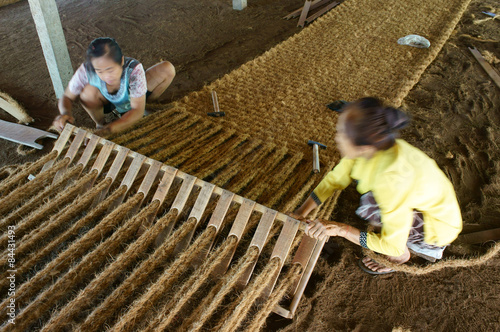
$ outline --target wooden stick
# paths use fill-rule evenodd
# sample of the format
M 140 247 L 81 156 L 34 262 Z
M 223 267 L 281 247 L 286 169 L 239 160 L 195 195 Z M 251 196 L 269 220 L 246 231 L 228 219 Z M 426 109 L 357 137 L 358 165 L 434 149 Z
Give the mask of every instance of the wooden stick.
M 75 157 L 79 150 L 81 145 L 82 144 L 87 133 L 86 131 L 81 129 L 77 129 L 75 139 L 74 137 L 73 141 L 68 149 L 66 154 L 64 158 L 68 158 L 70 160 L 67 166 L 64 167 L 57 172 L 54 177 L 52 183 L 55 183 L 63 174 L 67 169 Z
M 493 229 L 476 232 L 473 233 L 463 234 L 458 237 L 456 241 L 457 243 L 470 244 L 475 244 L 482 243 L 490 241 L 495 241 L 500 239 L 500 228 L 495 228 L 497 229 Z
M 72 133 L 75 128 L 76 127 L 72 125 L 68 123 L 67 123 L 63 131 L 59 136 L 59 137 L 53 147 L 52 151 L 57 151 L 57 156 L 59 156 L 62 151 L 66 145 L 67 142 L 71 136 Z M 48 162 L 44 165 L 41 171 L 42 172 L 46 170 L 51 167 L 54 164 L 58 157 L 57 157 Z
M 500 89 L 500 76 L 491 66 L 484 58 L 478 50 L 474 47 L 469 47 L 470 52 L 471 52 L 479 63 Z
M 320 242 L 316 240 L 306 236 L 303 241 L 306 240 L 309 244 L 315 242 L 313 250 L 301 277 L 296 289 L 294 293 L 292 301 L 290 305 L 290 309 L 288 310 L 278 305 L 272 311 L 280 315 L 285 318 L 292 319 L 297 308 L 300 300 L 304 292 L 308 282 L 322 250 L 329 237 Z
M 250 244 L 250 247 L 254 247 L 258 248 L 259 255 L 260 255 L 276 217 L 276 211 L 269 209 L 262 215 L 254 235 Z M 256 259 L 245 271 L 241 276 L 236 286 L 237 289 L 243 289 L 247 284 L 256 265 L 257 261 Z
M 215 185 L 205 182 L 202 186 L 202 188 L 198 195 L 197 199 L 189 215 L 188 220 L 191 218 L 194 218 L 198 224 L 207 206 L 213 192 Z M 189 246 L 195 232 L 197 226 L 195 226 L 177 246 L 174 250 L 174 255 L 182 251 Z
M 337 2 L 332 2 L 332 3 L 321 9 L 317 12 L 313 14 L 305 20 L 305 23 L 310 23 L 325 13 L 331 9 L 335 7 L 340 3 Z
M 235 236 L 239 242 L 255 206 L 255 202 L 244 198 L 233 224 L 229 233 L 228 236 Z M 232 259 L 236 250 L 236 245 L 234 250 L 221 260 L 221 262 L 218 267 L 214 269 L 212 275 L 218 277 L 224 274 L 229 266 Z
M 306 0 L 306 1 L 302 10 L 298 23 L 297 27 L 304 27 L 305 21 L 306 19 L 311 6 L 311 2 L 310 0 Z
M 292 244 L 294 240 L 299 227 L 300 222 L 289 217 L 285 223 L 276 243 L 270 258 L 272 259 L 276 257 L 280 258 L 280 266 L 276 273 L 271 280 L 264 290 L 261 296 L 265 298 L 269 297 L 276 284 L 277 280 L 290 250 Z

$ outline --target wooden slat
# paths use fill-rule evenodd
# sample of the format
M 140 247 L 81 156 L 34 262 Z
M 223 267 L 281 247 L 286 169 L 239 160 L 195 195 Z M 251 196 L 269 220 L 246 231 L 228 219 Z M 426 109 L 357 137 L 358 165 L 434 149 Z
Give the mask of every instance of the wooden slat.
M 266 209 L 268 210 L 263 214 L 250 245 L 257 247 L 261 251 L 266 241 L 272 226 L 276 217 L 276 211 L 270 209 Z
M 75 137 L 74 138 L 69 148 L 68 149 L 64 158 L 68 158 L 69 160 L 69 164 L 63 168 L 58 171 L 55 175 L 53 179 L 53 183 L 54 183 L 64 174 L 71 163 L 80 149 L 81 145 L 82 144 L 87 133 L 86 131 L 81 129 L 77 128 Z
M 144 178 L 144 179 L 139 188 L 138 191 L 143 193 L 145 198 L 147 196 L 161 168 L 162 164 L 161 162 L 155 160 L 151 160 L 151 164 Z
M 133 159 L 126 173 L 121 182 L 120 187 L 124 186 L 127 188 L 125 192 L 118 197 L 116 199 L 108 208 L 108 212 L 110 212 L 120 205 L 124 200 L 128 192 L 132 186 L 146 158 L 146 157 L 133 152 L 130 154 Z M 132 211 L 136 210 L 142 203 L 142 200 Z M 143 182 L 147 179 L 143 179 Z
M 470 52 L 471 52 L 479 63 L 488 74 L 493 80 L 500 89 L 500 76 L 491 66 L 484 58 L 478 50 L 474 47 L 469 47 Z
M 110 178 L 111 180 L 110 184 L 97 196 L 92 205 L 94 208 L 98 203 L 102 201 L 107 194 L 112 184 L 116 178 L 120 170 L 123 165 L 130 150 L 125 148 L 120 148 L 122 149 L 118 149 L 118 152 L 105 178 Z M 94 165 L 99 167 L 99 169 L 93 168 L 100 172 L 106 163 L 105 156 L 107 160 L 108 149 L 113 149 L 113 147 L 117 145 L 111 144 L 111 146 L 104 146 Z M 103 158 L 98 158 L 102 155 L 103 153 Z
M 237 215 L 234 221 L 228 236 L 234 236 L 237 238 L 237 242 L 239 242 L 248 222 L 251 215 L 254 210 L 255 202 L 244 198 Z M 236 245 L 234 250 L 230 252 L 227 256 L 223 258 L 217 268 L 215 268 L 212 275 L 217 277 L 223 275 L 226 271 L 233 257 L 236 250 Z
M 330 1 L 331 0 L 314 0 L 311 5 L 310 10 L 312 10 Z M 300 8 L 292 12 L 283 18 L 284 19 L 289 19 L 294 18 L 300 15 L 303 9 L 303 7 Z
M 132 186 L 134 181 L 142 166 L 146 158 L 145 156 L 138 154 L 134 152 L 130 152 L 130 157 L 132 157 L 132 162 L 128 168 L 128 169 L 122 181 L 121 185 L 126 186 L 129 188 Z
M 98 176 L 99 175 L 108 160 L 108 159 L 112 152 L 115 145 L 114 143 L 107 141 L 103 144 L 103 145 L 91 169 L 92 172 L 92 170 L 96 170 L 98 172 Z
M 259 251 L 259 255 L 266 242 L 276 217 L 277 212 L 273 210 L 269 209 L 262 215 L 254 235 L 251 242 L 250 247 L 256 247 Z M 240 290 L 244 288 L 250 279 L 257 262 L 256 259 L 247 269 L 244 273 L 242 273 L 236 287 Z
M 191 193 L 191 192 L 196 180 L 196 177 L 192 176 L 189 175 L 188 177 L 184 178 L 180 190 L 173 203 L 171 209 L 177 209 L 179 214 L 181 213 L 184 208 L 188 198 Z
M 248 199 L 244 199 L 241 205 L 239 210 L 228 236 L 235 235 L 239 241 L 245 229 L 247 223 L 253 211 L 255 206 L 255 202 Z
M 215 185 L 205 182 L 202 186 L 201 190 L 188 218 L 195 218 L 199 223 L 213 192 Z
M 160 201 L 160 205 L 162 205 L 167 194 L 173 182 L 178 171 L 178 170 L 174 168 L 169 166 L 166 166 L 161 168 L 164 172 L 163 176 L 152 199 L 153 201 L 156 200 Z
M 216 206 L 208 223 L 207 228 L 211 227 L 215 227 L 215 234 L 217 234 L 223 222 L 225 217 L 234 197 L 234 193 L 224 190 L 220 196 Z M 204 260 L 208 255 L 212 247 L 215 240 L 215 236 L 210 243 L 206 247 L 202 252 L 202 254 L 193 261 L 192 266 L 197 267 L 202 264 Z
M 13 98 L 8 95 L 4 93 L 0 92 L 0 108 L 4 110 L 8 113 L 14 117 L 20 122 L 26 124 L 30 123 L 34 121 L 32 117 L 30 117 L 27 113 Z
M 176 209 L 178 212 L 178 217 L 183 210 L 197 178 L 190 175 L 184 178 L 180 189 L 170 209 Z M 156 246 L 161 245 L 164 241 L 170 234 L 172 230 L 175 225 L 175 221 L 171 223 L 164 229 L 161 232 L 157 237 L 155 241 Z
M 264 290 L 261 296 L 264 298 L 268 298 L 275 286 L 287 256 L 288 256 L 291 246 L 295 238 L 299 226 L 299 222 L 295 221 L 290 217 L 285 223 L 271 255 L 271 259 L 278 257 L 280 260 L 281 265 Z
M 315 247 L 318 240 L 314 238 L 304 235 L 292 261 L 292 264 L 299 264 L 304 267 L 306 267 L 311 257 Z M 297 288 L 302 277 L 301 276 L 290 288 L 290 292 L 292 295 L 295 294 Z M 303 270 L 302 274 L 305 272 Z
M 309 0 L 307 0 L 305 3 L 300 16 L 298 23 L 298 27 L 303 27 L 307 16 L 311 6 L 311 1 Z
M 235 193 L 225 190 L 221 193 L 219 200 L 215 209 L 207 226 L 215 227 L 218 232 L 226 215 Z
M 158 199 L 159 203 L 159 207 L 153 215 L 148 216 L 146 220 L 143 221 L 143 225 L 149 227 L 152 223 L 156 215 L 164 201 L 165 198 L 175 178 L 177 170 L 172 167 L 167 167 L 164 169 L 164 173 L 161 180 L 157 187 L 156 191 L 153 197 L 152 202 Z M 148 176 L 150 172 L 153 173 L 156 171 L 156 166 L 152 169 L 154 162 L 148 171 L 148 173 L 143 180 L 141 187 L 145 189 L 147 185 L 143 183 L 147 182 L 145 181 L 150 181 Z M 145 197 L 147 194 L 145 192 Z
M 205 182 L 204 182 L 193 207 L 188 218 L 188 219 L 192 218 L 196 219 L 198 224 L 201 219 L 203 214 L 210 199 L 215 185 Z M 191 231 L 176 247 L 174 251 L 174 255 L 184 250 L 188 246 L 192 239 L 196 229 L 196 227 L 191 230 Z
M 85 148 L 85 149 L 77 163 L 77 165 L 79 164 L 83 165 L 83 168 L 85 168 L 90 160 L 99 142 L 102 138 L 96 135 L 91 135 L 91 136 Z
M 272 311 L 286 318 L 292 318 L 296 310 L 310 278 L 325 243 L 329 240 L 329 236 L 321 241 L 317 241 L 313 251 L 309 260 L 305 268 L 296 291 L 291 302 L 289 310 L 284 309 L 278 305 Z
M 118 175 L 130 151 L 129 149 L 119 146 L 115 146 L 115 150 L 117 150 L 117 154 L 114 161 L 106 175 L 107 178 L 111 178 L 114 181 Z
M 299 227 L 299 222 L 293 218 L 289 217 L 285 223 L 271 255 L 271 259 L 275 257 L 279 257 L 283 264 L 287 256 L 294 239 Z
M 52 151 L 57 151 L 57 157 L 52 160 L 48 161 L 42 168 L 41 172 L 45 171 L 46 170 L 51 167 L 66 145 L 67 142 L 71 136 L 72 133 L 75 127 L 72 125 L 68 123 L 65 127 L 64 129 L 55 143 L 53 148 Z

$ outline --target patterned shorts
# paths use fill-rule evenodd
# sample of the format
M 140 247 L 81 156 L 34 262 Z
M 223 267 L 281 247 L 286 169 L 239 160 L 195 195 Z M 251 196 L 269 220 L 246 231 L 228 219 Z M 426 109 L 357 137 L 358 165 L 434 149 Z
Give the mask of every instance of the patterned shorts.
M 424 242 L 424 225 L 423 214 L 415 209 L 414 214 L 413 224 L 410 230 L 407 245 L 410 251 L 411 251 L 417 255 L 431 261 L 442 258 L 443 252 L 446 246 L 435 246 Z M 361 196 L 360 205 L 356 211 L 356 214 L 360 217 L 368 221 L 375 226 L 382 226 L 379 207 L 371 191 Z

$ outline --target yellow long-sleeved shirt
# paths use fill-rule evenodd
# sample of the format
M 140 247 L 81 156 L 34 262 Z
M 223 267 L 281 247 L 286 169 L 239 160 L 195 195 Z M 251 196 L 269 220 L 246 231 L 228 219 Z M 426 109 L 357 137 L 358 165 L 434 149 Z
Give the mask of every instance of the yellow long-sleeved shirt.
M 451 243 L 458 235 L 462 229 L 462 220 L 460 210 L 452 184 L 434 161 L 418 149 L 412 146 L 403 140 L 398 139 L 393 147 L 384 151 L 379 151 L 371 158 L 342 159 L 338 165 L 330 172 L 326 176 L 314 190 L 313 197 L 323 202 L 337 190 L 343 189 L 349 185 L 353 179 L 358 181 L 357 190 L 362 194 L 371 191 L 381 210 L 382 229 L 380 234 L 371 232 L 366 235 L 367 247 L 373 251 L 392 256 L 398 256 L 403 254 L 413 221 L 413 210 L 422 211 L 424 219 L 424 241 L 429 244 L 441 246 Z

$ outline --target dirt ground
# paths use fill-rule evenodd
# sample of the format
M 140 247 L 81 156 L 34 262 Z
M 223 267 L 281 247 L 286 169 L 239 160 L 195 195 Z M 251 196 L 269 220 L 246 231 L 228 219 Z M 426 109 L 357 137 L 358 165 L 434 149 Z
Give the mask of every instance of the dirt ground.
M 170 60 L 177 68 L 177 77 L 162 98 L 165 103 L 175 100 L 236 68 L 299 31 L 295 20 L 287 21 L 280 18 L 302 5 L 303 0 L 249 1 L 249 7 L 241 12 L 233 11 L 229 1 L 153 0 L 145 2 L 129 1 L 72 1 L 57 1 L 73 67 L 77 67 L 83 60 L 86 47 L 93 38 L 106 35 L 116 38 L 127 56 L 138 58 L 146 68 L 162 60 Z M 413 123 L 402 137 L 432 156 L 453 181 L 465 221 L 465 232 L 499 227 L 500 195 L 500 90 L 474 59 L 467 47 L 475 45 L 500 70 L 500 20 L 481 21 L 486 18 L 480 11 L 500 11 L 497 0 L 473 1 L 448 42 L 405 100 L 403 107 L 412 115 Z M 268 331 L 283 328 L 287 331 L 390 331 L 396 327 L 419 331 L 500 331 L 499 257 L 493 258 L 483 266 L 444 270 L 423 276 L 396 274 L 375 278 L 362 273 L 355 263 L 362 254 L 360 248 L 333 238 L 326 247 L 294 320 L 290 321 L 273 314 L 268 321 Z M 46 130 L 57 113 L 56 101 L 27 1 L 0 8 L 0 52 L 2 56 L 2 70 L 0 76 L 0 90 L 8 93 L 25 106 L 29 114 L 36 119 L 34 126 Z M 340 197 L 333 219 L 360 225 L 353 212 L 359 198 L 354 188 L 348 188 Z M 0 166 L 34 160 L 40 156 L 41 152 L 23 156 L 18 154 L 16 144 L 1 140 L 0 145 Z M 479 246 L 450 246 L 446 256 L 465 257 L 484 253 L 491 244 Z M 74 111 L 78 125 L 92 127 L 92 122 L 80 107 Z M 15 121 L 11 116 L 0 110 L 0 119 Z M 46 141 L 46 151 L 50 150 L 50 141 Z

